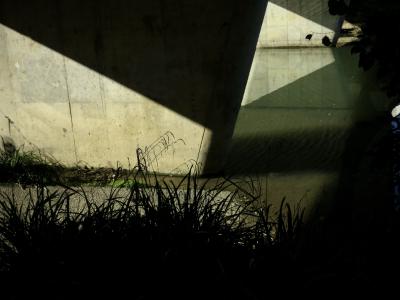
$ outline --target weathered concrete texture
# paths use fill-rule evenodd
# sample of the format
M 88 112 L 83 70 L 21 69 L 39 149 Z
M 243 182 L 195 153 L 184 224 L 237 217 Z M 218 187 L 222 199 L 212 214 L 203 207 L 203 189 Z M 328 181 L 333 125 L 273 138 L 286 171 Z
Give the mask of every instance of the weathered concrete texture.
M 266 1 L 233 1 L 229 0 L 184 2 L 175 0 L 166 2 L 117 0 L 113 1 L 41 1 L 3 0 L 0 5 L 0 135 L 13 137 L 17 145 L 39 149 L 66 164 L 84 163 L 94 166 L 115 166 L 118 161 L 125 165 L 136 162 L 135 148 L 148 146 L 146 159 L 157 170 L 164 173 L 185 171 L 188 165 L 196 162 L 202 165 L 204 173 L 219 171 L 225 160 L 256 44 L 260 47 L 320 46 L 322 35 L 332 36 L 338 18 L 327 13 L 327 0 L 274 0 L 269 3 L 265 14 Z M 258 51 L 243 104 L 248 104 L 335 60 L 327 50 L 308 54 L 299 50 L 292 50 L 286 56 Z M 298 101 L 291 94 L 279 101 Z M 304 39 L 308 33 L 314 34 L 311 40 Z
M 298 48 L 272 49 L 257 49 L 255 54 L 246 88 L 245 94 L 242 101 L 242 105 L 246 105 L 258 99 L 290 84 L 295 81 L 307 76 L 316 71 L 335 62 L 335 58 L 331 49 L 327 48 L 315 48 L 311 52 L 309 48 Z M 316 97 L 322 100 L 321 93 L 315 93 L 309 92 L 316 87 L 310 86 L 304 86 L 299 90 L 293 90 L 294 94 L 288 94 L 275 101 L 277 106 L 297 106 L 299 105 L 303 107 L 310 106 L 315 107 L 317 101 Z M 337 96 L 338 93 L 344 93 L 341 89 L 336 91 L 334 95 L 326 95 L 336 99 L 333 101 L 340 101 Z M 306 93 L 308 97 L 314 95 L 314 100 L 303 97 L 299 97 L 299 93 Z M 329 84 L 327 81 L 326 85 L 329 89 Z M 325 80 L 321 77 L 321 83 Z M 358 70 L 354 69 L 353 72 Z
M 186 161 L 196 157 L 205 128 L 189 120 L 145 97 L 51 50 L 12 30 L 1 26 L 2 37 L 1 44 L 8 47 L 2 49 L 1 62 L 8 65 L 2 69 L 1 83 L 9 82 L 1 91 L 1 134 L 12 137 L 16 143 L 32 149 L 38 148 L 66 164 L 84 163 L 94 166 L 114 166 L 119 161 L 126 166 L 128 156 L 134 164 L 136 157 L 135 148 L 149 146 L 169 130 L 179 134 L 174 139 L 170 133 L 165 136 L 172 148 L 165 152 L 168 157 L 159 160 L 163 162 L 160 171 L 168 172 Z M 151 160 L 155 159 L 156 154 L 165 148 L 160 144 L 149 155 Z
M 267 12 L 265 16 L 257 47 L 314 47 L 322 45 L 321 40 L 325 35 L 332 39 L 337 29 L 339 17 L 330 15 L 328 9 L 328 0 L 270 0 L 268 4 Z M 305 39 L 308 34 L 312 35 L 312 39 Z
M 141 158 L 159 172 L 180 174 L 194 162 L 206 165 L 208 172 L 218 170 L 227 158 L 226 174 L 261 175 L 263 196 L 276 207 L 285 195 L 292 204 L 302 198 L 304 206 L 329 206 L 339 184 L 366 186 L 351 177 L 355 171 L 366 175 L 370 169 L 358 169 L 365 160 L 365 152 L 379 127 L 369 125 L 384 109 L 384 97 L 370 79 L 357 68 L 357 57 L 350 57 L 349 49 L 319 48 L 323 36 L 333 37 L 339 19 L 328 14 L 327 0 L 270 0 L 264 17 L 265 1 L 146 1 L 40 1 L 46 9 L 36 9 L 39 2 L 16 0 L 0 1 L 0 135 L 10 137 L 19 145 L 41 150 L 67 164 L 84 163 L 94 166 L 115 166 L 118 160 L 126 166 L 128 162 L 136 163 L 136 147 L 145 148 Z M 249 78 L 248 73 L 256 44 L 257 49 Z M 257 36 L 263 17 L 264 21 L 257 44 Z M 243 97 L 242 106 L 236 122 L 236 115 Z M 242 92 L 248 77 L 244 98 Z M 311 41 L 304 37 L 312 34 Z M 226 155 L 229 145 L 232 151 Z
M 128 157 L 135 164 L 137 147 L 149 147 L 144 157 L 158 172 L 179 172 L 189 162 L 197 162 L 205 168 L 204 172 L 215 172 L 221 168 L 231 136 L 253 56 L 267 1 L 171 1 L 167 3 L 150 1 L 51 1 L 29 2 L 16 0 L 0 2 L 0 63 L 1 135 L 11 136 L 18 144 L 38 148 L 69 165 L 82 162 L 95 166 L 116 165 L 117 160 L 126 165 Z

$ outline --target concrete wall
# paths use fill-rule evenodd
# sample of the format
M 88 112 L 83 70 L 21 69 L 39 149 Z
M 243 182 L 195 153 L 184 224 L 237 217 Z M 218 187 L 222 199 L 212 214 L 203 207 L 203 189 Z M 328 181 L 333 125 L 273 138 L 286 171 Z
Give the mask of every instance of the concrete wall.
M 385 199 L 389 199 L 391 174 L 390 158 L 391 148 L 385 137 L 388 132 L 388 100 L 377 84 L 374 71 L 365 72 L 358 67 L 358 57 L 350 54 L 350 48 L 308 47 L 258 47 L 255 54 L 240 112 L 236 123 L 226 169 L 227 173 L 242 176 L 251 175 L 262 180 L 265 201 L 278 207 L 284 197 L 293 204 L 301 203 L 309 216 L 323 217 L 335 207 L 344 213 L 350 212 L 352 208 L 372 215 L 385 205 Z
M 264 196 L 271 203 L 279 203 L 284 196 L 294 203 L 302 199 L 304 205 L 330 203 L 340 185 L 358 186 L 358 193 L 367 198 L 379 198 L 382 194 L 378 189 L 366 196 L 363 182 L 353 176 L 354 172 L 378 175 L 369 178 L 379 186 L 384 176 L 366 166 L 361 172 L 359 166 L 368 161 L 366 151 L 381 129 L 374 122 L 385 110 L 385 98 L 376 85 L 371 74 L 364 74 L 357 68 L 357 58 L 349 55 L 349 49 L 321 48 L 321 38 L 326 35 L 332 38 L 338 29 L 338 18 L 328 14 L 327 0 L 270 0 L 265 13 L 266 1 L 231 0 L 211 1 L 83 1 L 43 1 L 2 0 L 0 6 L 0 135 L 12 137 L 17 145 L 40 150 L 69 165 L 80 163 L 96 166 L 116 166 L 117 161 L 125 165 L 136 162 L 135 148 L 144 147 L 146 160 L 156 170 L 166 173 L 180 173 L 196 162 L 202 165 L 203 172 L 219 171 L 226 161 L 225 172 L 242 176 L 252 175 L 261 176 Z M 312 33 L 310 41 L 304 37 Z
M 158 171 L 166 173 L 184 172 L 194 162 L 201 164 L 204 172 L 218 171 L 225 160 L 235 122 L 236 128 L 233 143 L 237 137 L 256 132 L 261 128 L 281 128 L 281 132 L 287 130 L 277 114 L 274 122 L 264 123 L 271 117 L 266 105 L 310 108 L 339 105 L 355 95 L 346 96 L 348 89 L 344 84 L 339 87 L 325 83 L 324 87 L 330 89 L 330 100 L 321 100 L 321 88 L 316 91 L 305 84 L 299 90 L 283 88 L 337 61 L 330 49 L 301 50 L 296 47 L 320 47 L 323 35 L 333 36 L 339 19 L 328 14 L 327 0 L 270 0 L 265 13 L 266 1 L 191 1 L 183 4 L 179 1 L 158 2 L 150 1 L 96 1 L 38 1 L 34 2 L 3 0 L 0 5 L 0 134 L 11 136 L 18 145 L 40 150 L 67 164 L 85 163 L 94 166 L 115 166 L 118 161 L 124 165 L 136 162 L 136 147 L 147 148 L 146 159 Z M 264 108 L 250 118 L 259 124 L 255 130 L 252 126 L 243 126 L 243 116 L 248 105 L 278 90 L 283 92 L 274 100 L 262 101 Z M 327 80 L 336 80 L 341 71 L 339 70 Z M 248 77 L 256 43 L 258 48 Z M 313 34 L 311 41 L 304 38 L 307 34 Z M 236 122 L 241 100 L 243 107 Z M 265 48 L 289 48 L 267 51 Z M 242 98 L 247 78 L 246 92 Z M 353 89 L 360 91 L 358 84 Z
M 321 47 L 321 40 L 325 35 L 332 38 L 337 30 L 339 17 L 330 15 L 328 9 L 328 0 L 269 0 L 268 7 L 264 19 L 257 46 L 260 47 Z M 304 38 L 311 33 L 313 38 L 309 39 Z
M 134 161 L 136 148 L 148 146 L 169 130 L 177 134 L 176 139 L 169 135 L 170 141 L 178 150 L 175 155 L 169 150 L 161 170 L 166 171 L 175 167 L 185 161 L 193 158 L 200 148 L 202 135 L 206 131 L 206 144 L 210 133 L 205 127 L 184 117 L 141 94 L 131 90 L 123 85 L 84 66 L 71 59 L 60 54 L 3 25 L 0 25 L 0 62 L 1 134 L 11 136 L 17 145 L 23 145 L 29 149 L 39 149 L 66 164 L 84 163 L 93 166 L 115 166 L 118 160 L 126 166 L 128 157 Z M 155 152 L 163 150 L 161 145 Z M 178 138 L 183 140 L 173 144 Z
M 17 1 L 0 1 L 0 132 L 13 138 L 17 145 L 39 149 L 68 165 L 83 163 L 93 166 L 115 166 L 118 161 L 127 167 L 128 157 L 132 163 L 136 162 L 135 151 L 138 146 L 145 150 L 145 158 L 157 171 L 167 173 L 187 170 L 187 163 L 197 162 L 205 173 L 219 171 L 223 162 L 239 108 L 267 2 L 263 0 L 243 1 L 220 0 L 216 1 L 130 1 L 126 0 L 106 1 Z

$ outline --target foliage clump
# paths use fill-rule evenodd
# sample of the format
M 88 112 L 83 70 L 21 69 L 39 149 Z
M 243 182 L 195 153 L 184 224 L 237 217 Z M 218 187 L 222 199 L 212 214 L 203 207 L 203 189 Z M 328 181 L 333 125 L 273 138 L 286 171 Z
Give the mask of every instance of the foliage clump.
M 393 101 L 396 105 L 400 100 L 400 48 L 399 44 L 396 40 L 400 33 L 400 25 L 397 18 L 400 14 L 400 5 L 399 1 L 393 0 L 380 1 L 376 0 L 353 0 L 349 1 L 341 0 L 329 0 L 328 4 L 330 13 L 334 15 L 343 15 L 347 21 L 358 26 L 361 30 L 356 41 L 351 42 L 351 53 L 359 55 L 359 66 L 365 70 L 369 70 L 376 65 L 378 79 L 381 87 Z

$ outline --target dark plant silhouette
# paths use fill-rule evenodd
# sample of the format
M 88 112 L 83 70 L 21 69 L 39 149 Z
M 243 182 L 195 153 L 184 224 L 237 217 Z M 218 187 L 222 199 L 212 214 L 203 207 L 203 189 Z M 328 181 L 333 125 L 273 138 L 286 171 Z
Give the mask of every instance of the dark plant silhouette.
M 276 213 L 271 206 L 260 207 L 258 199 L 230 178 L 214 182 L 200 179 L 190 171 L 180 182 L 159 179 L 157 175 L 144 173 L 136 168 L 134 184 L 122 184 L 101 188 L 64 186 L 63 188 L 40 185 L 23 190 L 17 186 L 2 187 L 0 194 L 0 286 L 3 299 L 153 299 L 168 297 L 175 299 L 264 299 L 269 297 L 309 295 L 331 290 L 335 293 L 353 292 L 370 293 L 393 288 L 398 277 L 390 274 L 400 266 L 397 257 L 398 250 L 399 216 L 395 213 L 388 215 L 384 222 L 372 221 L 363 225 L 342 224 L 334 217 L 303 225 L 303 210 L 288 205 L 284 198 Z M 122 177 L 114 180 L 126 180 Z
M 1 191 L 0 196 L 0 268 L 2 289 L 15 299 L 37 298 L 60 299 L 109 297 L 115 299 L 127 295 L 133 299 L 158 299 L 162 296 L 169 296 L 175 299 L 226 299 L 249 299 L 255 295 L 247 280 L 249 273 L 255 273 L 254 267 L 261 261 L 254 256 L 256 252 L 268 248 L 277 248 L 293 239 L 301 222 L 301 215 L 293 215 L 289 205 L 282 206 L 276 222 L 267 211 L 257 209 L 255 198 L 237 188 L 234 182 L 225 180 L 212 186 L 207 182 L 200 184 L 195 176 L 189 172 L 179 183 L 160 181 L 156 175 L 143 175 L 136 181 L 141 183 L 125 188 L 110 187 L 104 198 L 99 196 L 99 189 L 65 187 L 61 190 L 41 185 L 27 190 L 24 198 L 18 197 L 14 186 L 8 193 Z
M 34 183 L 51 184 L 57 181 L 58 177 L 58 169 L 62 168 L 62 165 L 54 160 L 39 153 L 32 151 L 26 151 L 22 147 L 13 149 L 13 151 L 0 151 L 0 182 L 15 182 L 23 184 L 30 184 Z
M 399 73 L 400 65 L 400 49 L 395 40 L 400 32 L 400 27 L 397 20 L 400 10 L 400 4 L 394 0 L 379 1 L 375 0 L 353 0 L 349 1 L 339 0 L 329 0 L 328 4 L 330 13 L 334 15 L 343 15 L 347 21 L 360 27 L 361 31 L 358 35 L 358 40 L 351 42 L 351 53 L 359 55 L 359 66 L 365 70 L 369 70 L 376 65 L 379 82 L 382 88 L 393 101 L 397 103 L 400 99 Z

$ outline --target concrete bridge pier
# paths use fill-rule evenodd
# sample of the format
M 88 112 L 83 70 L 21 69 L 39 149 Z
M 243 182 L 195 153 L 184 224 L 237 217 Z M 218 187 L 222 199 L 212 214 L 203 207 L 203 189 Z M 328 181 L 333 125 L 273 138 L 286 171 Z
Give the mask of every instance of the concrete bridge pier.
M 12 138 L 17 145 L 41 150 L 67 165 L 84 164 L 96 167 L 127 165 L 127 157 L 133 163 L 136 159 L 135 148 L 141 147 L 148 162 L 156 172 L 177 174 L 186 172 L 189 164 L 196 162 L 205 175 L 219 172 L 224 162 L 243 94 L 267 4 L 267 0 L 204 0 L 182 1 L 103 0 L 89 1 L 67 0 L 56 1 L 48 0 L 38 1 L 4 0 L 0 2 L 0 135 Z

